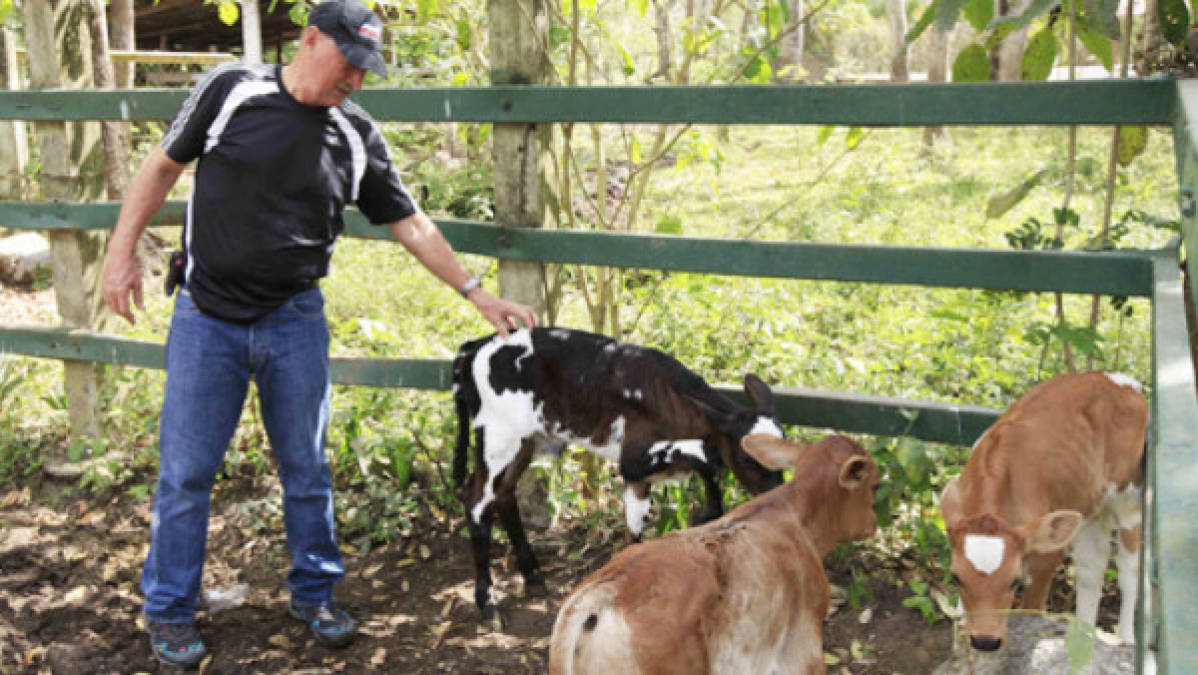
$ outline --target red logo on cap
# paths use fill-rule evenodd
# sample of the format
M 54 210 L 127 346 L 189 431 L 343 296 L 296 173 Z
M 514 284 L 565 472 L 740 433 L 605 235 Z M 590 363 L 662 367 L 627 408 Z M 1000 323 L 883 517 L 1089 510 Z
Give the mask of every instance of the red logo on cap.
M 361 36 L 373 42 L 377 42 L 381 40 L 381 35 L 378 28 L 369 24 L 364 24 L 357 29 L 357 33 Z

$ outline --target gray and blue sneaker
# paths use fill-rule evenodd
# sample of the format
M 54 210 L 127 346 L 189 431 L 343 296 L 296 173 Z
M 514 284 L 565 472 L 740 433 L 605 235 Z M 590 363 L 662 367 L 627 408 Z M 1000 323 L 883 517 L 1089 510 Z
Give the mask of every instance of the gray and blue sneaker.
M 316 605 L 300 606 L 293 601 L 290 605 L 290 614 L 308 624 L 317 642 L 327 647 L 338 648 L 348 645 L 355 637 L 355 622 L 347 612 L 337 607 L 331 600 Z
M 208 654 L 208 649 L 193 621 L 178 623 L 166 623 L 147 619 L 152 652 L 156 659 L 164 664 L 185 669 L 196 668 Z

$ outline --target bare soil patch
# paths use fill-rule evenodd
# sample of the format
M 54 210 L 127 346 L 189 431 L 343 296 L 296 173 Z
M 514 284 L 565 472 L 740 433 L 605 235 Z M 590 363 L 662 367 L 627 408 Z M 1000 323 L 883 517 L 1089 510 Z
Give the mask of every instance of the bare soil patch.
M 331 651 L 316 645 L 302 624 L 287 615 L 284 579 L 288 563 L 282 532 L 255 536 L 257 514 L 245 506 L 278 499 L 273 479 L 232 478 L 220 481 L 214 494 L 205 590 L 229 591 L 245 583 L 245 597 L 237 606 L 219 611 L 201 610 L 199 623 L 214 652 L 203 673 L 345 672 L 464 673 L 545 673 L 548 640 L 559 605 L 573 585 L 604 562 L 623 543 L 622 533 L 570 527 L 531 534 L 546 575 L 549 597 L 522 598 L 518 572 L 496 559 L 496 588 L 506 623 L 501 631 L 480 628 L 472 598 L 472 564 L 460 517 L 421 519 L 409 536 L 361 555 L 346 546 L 347 579 L 338 587 L 338 598 L 360 622 L 359 638 L 345 650 Z M 158 672 L 140 618 L 139 572 L 148 541 L 149 504 L 124 495 L 103 501 L 64 497 L 62 484 L 36 481 L 32 485 L 0 494 L 0 672 L 115 673 Z M 826 649 L 843 659 L 830 673 L 926 673 L 948 654 L 949 630 L 946 622 L 927 628 L 914 611 L 901 607 L 901 593 L 885 583 L 873 588 L 872 620 L 862 624 L 859 612 L 841 608 L 825 623 Z

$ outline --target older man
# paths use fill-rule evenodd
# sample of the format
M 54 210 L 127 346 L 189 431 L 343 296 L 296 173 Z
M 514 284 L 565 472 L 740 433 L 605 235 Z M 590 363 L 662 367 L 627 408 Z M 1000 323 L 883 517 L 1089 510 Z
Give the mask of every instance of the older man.
M 108 250 L 103 281 L 105 302 L 132 323 L 132 303 L 142 309 L 141 273 L 134 258 L 134 243 L 189 161 L 198 160 L 184 231 L 178 293 L 167 344 L 167 374 L 160 430 L 161 464 L 154 501 L 150 548 L 143 570 L 144 609 L 154 655 L 164 663 L 187 668 L 197 666 L 209 651 L 193 622 L 201 586 L 211 488 L 242 409 L 250 378 L 257 383 L 264 423 L 279 469 L 291 566 L 288 578 L 291 612 L 308 624 L 320 644 L 344 647 L 354 636 L 354 621 L 333 602 L 333 587 L 345 574 L 335 534 L 330 473 L 323 444 L 329 413 L 328 331 L 318 279 L 326 275 L 335 238 L 343 231 L 342 209 L 353 202 L 373 224 L 388 224 L 397 239 L 435 276 L 459 291 L 502 333 L 537 321 L 531 308 L 491 296 L 459 263 L 447 242 L 404 187 L 372 118 L 345 98 L 360 88 L 366 70 L 386 74 L 380 51 L 381 21 L 357 0 L 329 0 L 313 8 L 293 63 L 285 66 L 230 64 L 215 69 L 192 91 L 162 141 L 145 160 L 124 202 Z

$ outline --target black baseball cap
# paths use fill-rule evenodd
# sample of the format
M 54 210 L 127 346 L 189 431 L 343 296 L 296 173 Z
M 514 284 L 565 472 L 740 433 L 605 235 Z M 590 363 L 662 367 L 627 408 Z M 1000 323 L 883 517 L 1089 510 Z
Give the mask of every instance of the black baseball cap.
M 315 26 L 334 40 L 345 57 L 353 65 L 385 77 L 386 71 L 381 52 L 382 22 L 373 12 L 357 0 L 328 0 L 319 4 L 309 12 L 308 26 Z

